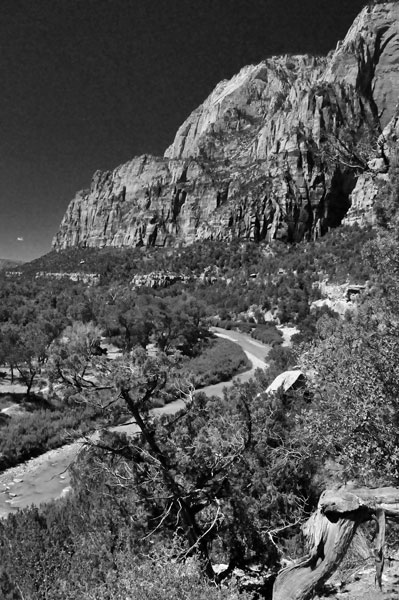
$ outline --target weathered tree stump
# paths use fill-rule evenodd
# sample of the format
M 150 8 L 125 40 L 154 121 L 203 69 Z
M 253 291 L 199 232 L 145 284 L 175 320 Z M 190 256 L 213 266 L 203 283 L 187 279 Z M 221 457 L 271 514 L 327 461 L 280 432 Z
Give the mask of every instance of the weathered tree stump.
M 348 549 L 359 524 L 372 519 L 376 520 L 378 527 L 374 551 L 376 570 L 376 581 L 380 587 L 384 563 L 383 548 L 385 537 L 385 517 L 399 520 L 399 489 L 391 487 L 375 488 L 354 488 L 347 486 L 336 490 L 327 490 L 321 495 L 317 510 L 311 517 L 306 525 L 304 532 L 308 539 L 310 550 L 310 554 L 279 573 L 273 588 L 273 600 L 307 600 L 328 580 L 338 567 Z

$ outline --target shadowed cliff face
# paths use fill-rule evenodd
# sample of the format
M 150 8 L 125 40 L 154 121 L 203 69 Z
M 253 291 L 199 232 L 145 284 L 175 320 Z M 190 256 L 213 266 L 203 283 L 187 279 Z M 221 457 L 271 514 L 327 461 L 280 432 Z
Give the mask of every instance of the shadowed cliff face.
M 95 172 L 90 190 L 79 192 L 69 205 L 54 241 L 54 248 L 61 249 L 76 245 L 100 247 L 111 246 L 170 245 L 202 239 L 229 239 L 237 237 L 259 241 L 277 239 L 292 241 L 313 238 L 340 224 L 352 203 L 351 222 L 355 221 L 359 212 L 364 222 L 372 211 L 371 188 L 375 176 L 366 164 L 373 156 L 374 146 L 383 127 L 390 127 L 399 95 L 399 4 L 390 3 L 363 9 L 344 40 L 326 59 L 303 56 L 273 57 L 257 65 L 247 66 L 229 81 L 221 82 L 201 106 L 192 113 L 179 129 L 173 142 L 162 157 L 140 156 L 110 172 Z M 362 204 L 367 195 L 367 208 Z

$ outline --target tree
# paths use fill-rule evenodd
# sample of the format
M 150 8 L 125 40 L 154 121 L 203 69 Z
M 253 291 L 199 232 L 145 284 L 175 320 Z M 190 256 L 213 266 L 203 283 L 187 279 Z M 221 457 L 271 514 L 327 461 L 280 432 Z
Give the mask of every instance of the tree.
M 110 290 L 106 297 L 105 302 L 101 304 L 98 318 L 105 331 L 105 334 L 125 352 L 129 352 L 134 346 L 139 345 L 145 348 L 149 341 L 153 327 L 150 303 L 146 298 L 139 298 L 135 292 L 125 288 L 119 287 Z
M 338 322 L 328 317 L 322 318 L 318 324 L 318 338 L 309 346 L 300 363 L 303 372 L 312 374 L 309 385 L 313 399 L 312 403 L 306 408 L 298 425 L 311 446 L 320 465 L 328 459 L 335 461 L 344 481 L 354 479 L 363 484 L 377 484 L 383 481 L 399 482 L 399 428 L 399 368 L 396 360 L 399 350 L 398 326 L 378 315 L 374 302 L 365 304 L 351 321 Z
M 386 517 L 399 521 L 399 489 L 394 487 L 385 487 L 373 489 L 349 486 L 336 490 L 327 490 L 321 495 L 317 509 L 312 515 L 306 525 L 305 530 L 309 543 L 309 554 L 280 572 L 273 587 L 273 600 L 310 600 L 314 595 L 334 572 L 343 558 L 359 525 L 367 521 L 374 520 L 376 524 L 376 534 L 374 542 L 374 553 L 376 572 L 376 582 L 381 590 L 381 579 L 384 563 L 385 524 Z
M 196 395 L 180 381 L 176 353 L 167 354 L 159 349 L 150 353 L 138 347 L 129 354 L 112 361 L 103 358 L 96 368 L 96 385 L 102 389 L 109 388 L 108 409 L 121 402 L 137 426 L 137 436 L 130 438 L 106 432 L 99 441 L 89 443 L 96 464 L 108 473 L 110 488 L 124 486 L 135 491 L 137 502 L 154 534 L 160 530 L 183 537 L 186 543 L 179 559 L 197 554 L 207 576 L 216 582 L 230 575 L 235 566 L 243 566 L 255 557 L 273 565 L 279 558 L 278 540 L 291 528 L 298 525 L 306 502 L 312 471 L 312 462 L 299 438 L 292 438 L 290 433 L 297 407 L 284 405 L 284 400 L 263 398 L 257 385 L 238 387 L 223 400 Z M 92 392 L 74 366 L 74 376 L 68 375 L 70 360 L 67 354 L 58 351 L 56 360 L 48 363 L 57 365 L 51 377 L 65 388 L 78 389 L 82 398 L 89 402 Z M 185 408 L 174 417 L 155 419 L 150 412 L 154 399 L 171 400 L 179 397 L 185 401 Z M 215 561 L 229 564 L 223 573 L 216 573 L 212 565 Z M 91 369 L 98 357 L 92 357 Z M 68 343 L 66 352 L 73 352 Z
M 9 364 L 11 371 L 11 381 L 14 382 L 14 374 L 16 370 L 19 374 L 20 378 L 26 386 L 26 397 L 31 397 L 32 387 L 35 381 L 40 375 L 47 359 L 47 349 L 54 338 L 59 334 L 60 330 L 54 322 L 53 324 L 43 319 L 28 322 L 26 325 L 17 325 L 7 322 L 0 326 L 0 356 L 3 363 Z
M 341 322 L 324 315 L 318 322 L 315 339 L 306 347 L 301 360 L 302 371 L 312 373 L 309 379 L 313 400 L 304 413 L 304 421 L 297 423 L 314 448 L 315 456 L 322 465 L 326 459 L 332 459 L 339 468 L 344 480 L 354 479 L 362 484 L 397 483 L 399 479 L 398 427 L 399 419 L 399 369 L 396 358 L 399 352 L 398 305 L 399 246 L 397 236 L 393 231 L 382 231 L 376 239 L 366 244 L 362 254 L 369 271 L 371 282 L 367 296 L 358 302 L 358 311 Z
M 19 338 L 19 328 L 15 325 L 8 322 L 0 324 L 0 359 L 2 364 L 9 365 L 11 372 L 11 383 L 14 383 L 14 371 L 16 367 L 17 359 L 17 345 Z
M 105 334 L 125 352 L 131 351 L 133 347 L 139 345 L 146 348 L 149 343 L 156 343 L 158 347 L 167 352 L 171 349 L 177 347 L 185 354 L 191 355 L 195 354 L 202 341 L 208 334 L 204 319 L 205 313 L 204 307 L 192 297 L 183 295 L 162 298 L 148 294 L 138 294 L 133 291 L 120 288 L 111 290 L 105 303 L 103 303 L 99 320 L 105 330 Z
M 72 325 L 67 327 L 57 339 L 53 341 L 48 350 L 48 363 L 46 367 L 46 373 L 53 391 L 53 384 L 57 382 L 61 385 L 62 389 L 68 393 L 81 394 L 84 390 L 97 392 L 102 388 L 97 379 L 98 374 L 101 370 L 103 362 L 101 358 L 102 354 L 98 352 L 101 336 L 101 329 L 92 323 L 76 322 Z M 110 385 L 104 388 L 109 389 Z M 97 366 L 97 371 L 93 368 Z
M 205 311 L 202 305 L 197 302 L 193 297 L 184 297 L 174 298 L 170 298 L 160 300 L 155 304 L 153 316 L 154 320 L 154 327 L 151 338 L 163 351 L 167 352 L 174 348 L 178 348 L 183 354 L 192 356 L 196 354 L 204 339 L 210 335 L 204 321 Z

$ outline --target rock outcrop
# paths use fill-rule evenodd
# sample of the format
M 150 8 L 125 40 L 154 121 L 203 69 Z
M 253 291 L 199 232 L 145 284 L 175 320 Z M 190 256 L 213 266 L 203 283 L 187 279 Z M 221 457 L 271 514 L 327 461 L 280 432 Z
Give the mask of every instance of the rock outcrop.
M 256 240 L 282 239 L 291 241 L 314 238 L 340 223 L 350 207 L 349 222 L 372 220 L 375 180 L 388 170 L 389 158 L 380 137 L 384 128 L 393 131 L 399 90 L 399 4 L 393 2 L 363 8 L 343 42 L 327 57 L 289 56 L 269 58 L 259 64 L 245 67 L 229 81 L 222 81 L 200 107 L 192 113 L 179 129 L 174 140 L 162 158 L 143 155 L 109 172 L 95 172 L 90 189 L 78 193 L 69 206 L 53 242 L 54 248 L 63 249 L 73 246 L 141 246 L 186 244 L 198 239 L 230 239 L 234 237 Z
M 131 286 L 139 288 L 144 286 L 146 287 L 150 287 L 154 289 L 165 288 L 177 283 L 187 283 L 192 280 L 191 276 L 181 273 L 177 273 L 169 271 L 158 271 L 140 275 L 135 275 L 131 282 Z

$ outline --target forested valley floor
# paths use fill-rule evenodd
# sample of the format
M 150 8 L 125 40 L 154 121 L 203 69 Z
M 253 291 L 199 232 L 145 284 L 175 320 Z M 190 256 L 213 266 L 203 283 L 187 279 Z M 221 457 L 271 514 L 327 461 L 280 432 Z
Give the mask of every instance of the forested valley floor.
M 4 384 L 18 386 L 18 395 L 10 388 L 0 396 L 0 467 L 1 471 L 100 428 L 104 432 L 83 448 L 71 471 L 72 492 L 60 500 L 22 510 L 0 521 L 0 596 L 6 600 L 46 600 L 205 599 L 271 598 L 273 583 L 282 567 L 307 554 L 302 527 L 315 508 L 323 489 L 336 489 L 347 482 L 371 488 L 398 485 L 399 444 L 398 289 L 399 240 L 394 226 L 373 229 L 338 228 L 319 240 L 298 245 L 208 242 L 180 249 L 76 250 L 52 254 L 0 275 L 0 375 Z M 248 383 L 232 385 L 220 399 L 199 393 L 202 386 L 227 379 L 249 367 L 246 356 L 232 341 L 214 338 L 212 326 L 244 332 L 269 346 L 268 367 Z M 332 597 L 356 600 L 355 577 L 371 578 L 373 525 L 361 525 L 349 551 L 335 576 Z M 265 392 L 278 375 L 286 371 L 301 373 L 300 384 Z M 153 419 L 151 410 L 180 398 L 186 407 L 176 414 Z M 385 554 L 395 559 L 398 548 L 397 526 L 388 524 Z M 138 425 L 139 432 L 131 437 L 108 430 L 130 419 Z M 393 561 L 385 576 L 385 599 L 395 582 Z M 282 325 L 296 332 L 289 346 L 283 344 Z

